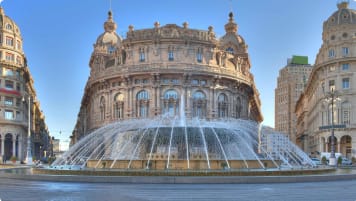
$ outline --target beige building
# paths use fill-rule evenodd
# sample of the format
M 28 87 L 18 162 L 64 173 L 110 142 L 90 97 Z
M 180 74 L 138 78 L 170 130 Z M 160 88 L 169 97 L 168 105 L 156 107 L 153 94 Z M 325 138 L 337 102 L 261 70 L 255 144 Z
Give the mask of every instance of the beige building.
M 135 30 L 133 26 L 129 26 L 126 38 L 122 39 L 116 32 L 117 26 L 110 11 L 108 18 L 104 25 L 104 33 L 97 38 L 90 60 L 90 76 L 87 82 L 82 100 L 77 122 L 71 138 L 72 145 L 85 135 L 94 130 L 115 121 L 120 121 L 138 118 L 153 118 L 160 115 L 182 116 L 188 118 L 202 118 L 206 119 L 229 118 L 239 118 L 255 120 L 261 122 L 261 118 L 259 94 L 255 86 L 253 76 L 250 72 L 251 65 L 247 50 L 247 45 L 242 37 L 237 32 L 239 27 L 234 21 L 233 13 L 230 13 L 228 22 L 225 26 L 226 33 L 222 38 L 216 38 L 213 27 L 203 30 L 191 29 L 186 22 L 179 26 L 175 24 L 169 24 L 162 26 L 156 21 L 153 28 L 147 29 Z
M 340 153 L 349 158 L 356 157 L 356 58 L 356 11 L 348 8 L 348 2 L 342 2 L 337 5 L 338 10 L 331 15 L 324 23 L 322 37 L 323 43 L 317 55 L 314 67 L 304 93 L 298 101 L 296 108 L 297 116 L 297 142 L 305 151 L 317 156 L 321 152 L 331 152 L 331 126 L 334 125 L 335 131 L 335 151 Z
M 51 153 L 51 139 L 46 125 L 44 116 L 40 108 L 40 104 L 36 99 L 36 94 L 33 83 L 33 80 L 28 68 L 25 55 L 23 51 L 23 44 L 20 29 L 13 20 L 6 16 L 2 7 L 0 7 L 0 157 L 4 156 L 8 161 L 12 156 L 16 156 L 17 160 L 24 160 L 26 154 L 28 134 L 29 118 L 30 118 L 30 126 L 32 153 L 34 157 L 39 158 L 44 152 Z M 30 117 L 27 114 L 30 106 Z
M 277 86 L 275 90 L 275 130 L 280 132 L 286 134 L 291 141 L 295 143 L 296 141 L 295 137 L 296 135 L 296 119 L 295 106 L 297 101 L 299 97 L 302 93 L 312 70 L 312 66 L 308 62 L 308 57 L 304 56 L 294 56 L 288 60 L 286 66 L 279 71 L 279 75 L 277 79 Z

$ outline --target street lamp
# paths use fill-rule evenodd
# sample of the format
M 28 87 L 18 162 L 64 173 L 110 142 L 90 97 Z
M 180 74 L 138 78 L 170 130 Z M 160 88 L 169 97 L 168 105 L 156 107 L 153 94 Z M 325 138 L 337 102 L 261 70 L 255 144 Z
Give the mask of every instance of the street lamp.
M 29 94 L 28 97 L 28 128 L 27 145 L 27 150 L 26 154 L 25 163 L 29 165 L 32 165 L 32 155 L 31 150 L 32 152 L 31 147 L 31 138 L 30 123 L 30 119 L 31 115 L 30 112 L 31 98 Z M 25 102 L 25 98 L 23 96 L 23 102 Z
M 337 97 L 335 92 L 333 88 L 332 88 L 328 98 L 326 100 L 329 102 L 331 102 L 331 111 L 332 109 L 331 116 L 331 151 L 329 161 L 329 165 L 331 166 L 335 166 L 337 165 L 337 161 L 335 155 L 335 139 L 334 132 L 335 128 L 334 121 L 334 102 L 337 102 L 335 101 L 340 100 L 339 97 Z

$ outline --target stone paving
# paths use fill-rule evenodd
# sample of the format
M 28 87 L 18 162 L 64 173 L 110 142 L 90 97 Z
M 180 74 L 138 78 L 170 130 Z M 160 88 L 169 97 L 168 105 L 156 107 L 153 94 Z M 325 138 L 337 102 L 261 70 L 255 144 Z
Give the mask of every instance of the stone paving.
M 0 200 L 3 201 L 97 201 L 167 201 L 190 200 L 207 201 L 212 200 L 217 201 L 222 200 L 240 200 L 253 201 L 257 200 L 270 201 L 299 201 L 318 200 L 323 201 L 327 200 L 350 201 L 356 201 L 356 180 L 345 181 L 323 182 L 292 183 L 280 184 L 117 184 L 95 183 L 80 183 L 27 181 L 12 179 L 0 178 Z

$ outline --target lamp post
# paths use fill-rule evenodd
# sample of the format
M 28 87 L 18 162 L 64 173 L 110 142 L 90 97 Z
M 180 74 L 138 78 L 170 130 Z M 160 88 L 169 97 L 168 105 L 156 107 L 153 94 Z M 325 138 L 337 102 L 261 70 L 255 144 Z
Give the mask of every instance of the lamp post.
M 31 138 L 30 123 L 31 123 L 30 120 L 31 115 L 30 112 L 31 98 L 29 94 L 28 96 L 28 128 L 27 145 L 27 150 L 26 154 L 25 163 L 29 165 L 32 165 L 32 155 L 31 150 L 32 152 L 31 147 Z M 24 101 L 24 98 L 23 99 Z
M 335 93 L 333 88 L 332 87 L 331 92 L 329 98 L 330 98 L 329 101 L 331 101 L 331 108 L 332 112 L 331 117 L 331 151 L 329 161 L 329 165 L 332 166 L 336 166 L 337 163 L 335 155 L 335 144 L 334 129 L 335 131 L 334 124 L 334 103 L 338 98 Z

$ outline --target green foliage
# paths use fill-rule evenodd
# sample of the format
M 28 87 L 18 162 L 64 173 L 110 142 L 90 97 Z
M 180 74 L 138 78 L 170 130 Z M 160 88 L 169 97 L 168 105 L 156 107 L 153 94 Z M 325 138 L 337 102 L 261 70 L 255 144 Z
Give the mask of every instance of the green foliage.
M 323 156 L 321 160 L 323 165 L 327 165 L 327 160 L 325 156 Z
M 103 161 L 102 164 L 102 168 L 106 168 L 106 161 Z
M 17 157 L 15 156 L 11 156 L 10 160 L 14 162 L 15 161 L 17 160 Z
M 48 163 L 51 164 L 55 161 L 56 157 L 49 157 L 48 159 Z
M 338 165 L 341 165 L 342 163 L 342 158 L 343 157 L 339 156 L 337 162 Z
M 351 161 L 352 159 L 352 163 L 356 163 L 356 157 L 352 157 Z

